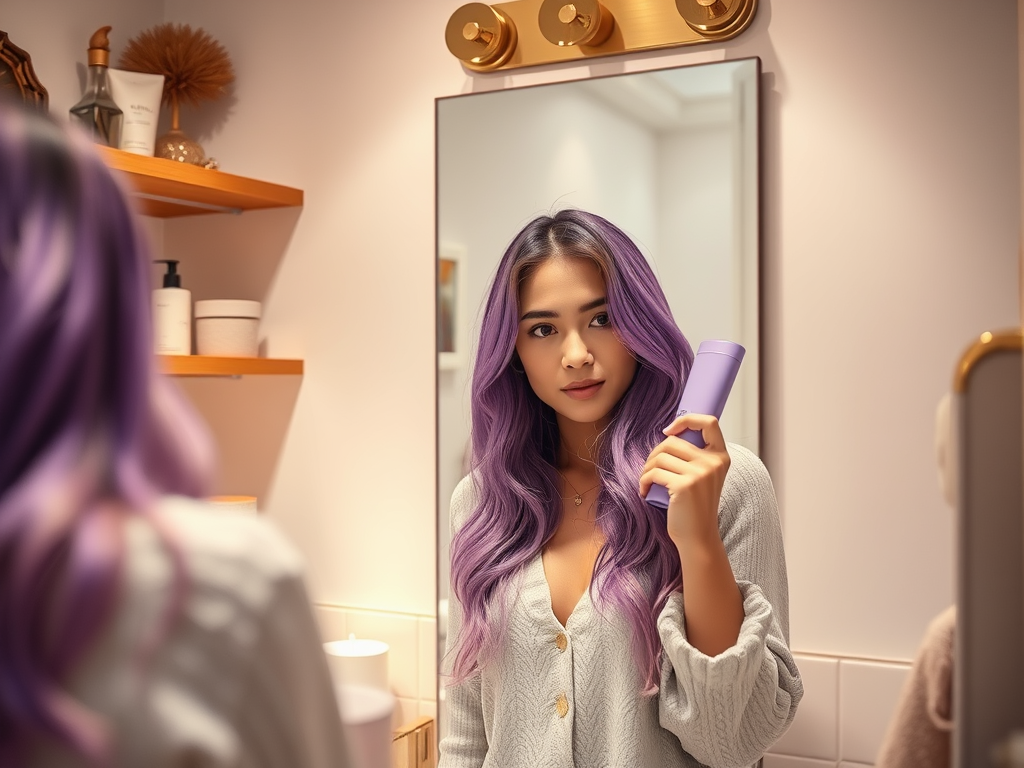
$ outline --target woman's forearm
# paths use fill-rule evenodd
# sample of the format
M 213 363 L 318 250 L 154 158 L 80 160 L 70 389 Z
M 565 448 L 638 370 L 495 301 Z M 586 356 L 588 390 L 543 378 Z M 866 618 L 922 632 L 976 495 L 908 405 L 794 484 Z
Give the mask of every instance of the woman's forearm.
M 705 655 L 716 656 L 736 644 L 744 615 L 742 597 L 722 542 L 717 538 L 713 541 L 685 542 L 677 546 L 682 567 L 684 614 L 687 640 Z

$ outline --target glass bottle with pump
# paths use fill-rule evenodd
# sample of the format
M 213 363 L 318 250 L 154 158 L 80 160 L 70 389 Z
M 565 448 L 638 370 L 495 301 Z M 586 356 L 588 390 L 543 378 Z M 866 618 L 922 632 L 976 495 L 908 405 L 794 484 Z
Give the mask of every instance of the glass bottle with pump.
M 111 98 L 108 81 L 108 72 L 110 51 L 107 33 L 113 28 L 107 25 L 97 30 L 90 39 L 88 53 L 88 77 L 86 90 L 81 100 L 70 109 L 72 119 L 84 125 L 94 136 L 97 142 L 102 143 L 114 148 L 119 148 L 123 116 L 122 111 Z

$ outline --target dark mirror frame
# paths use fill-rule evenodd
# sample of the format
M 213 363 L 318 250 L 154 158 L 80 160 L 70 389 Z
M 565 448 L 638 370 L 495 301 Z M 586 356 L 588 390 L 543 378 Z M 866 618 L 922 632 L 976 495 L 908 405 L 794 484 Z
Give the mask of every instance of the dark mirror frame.
M 735 188 L 750 189 L 751 222 L 748 228 L 756 240 L 756 244 L 746 246 L 748 255 L 757 268 L 756 278 L 750 282 L 748 297 L 756 301 L 756 362 L 749 376 L 756 387 L 757 435 L 753 442 L 740 440 L 757 453 L 764 444 L 763 349 L 764 328 L 763 273 L 763 113 L 762 73 L 760 60 L 755 57 L 697 64 L 660 70 L 649 70 L 591 78 L 464 94 L 435 99 L 435 297 L 437 301 L 435 312 L 437 355 L 435 417 L 436 437 L 437 539 L 437 605 L 448 594 L 441 578 L 447 578 L 448 568 L 442 559 L 448 557 L 448 499 L 441 498 L 443 485 L 441 464 L 443 439 L 442 408 L 442 379 L 453 365 L 467 365 L 466 376 L 467 387 L 471 374 L 468 365 L 474 340 L 451 332 L 450 319 L 442 316 L 441 290 L 452 286 L 442 286 L 441 258 L 454 261 L 454 273 L 462 271 L 464 280 L 466 254 L 452 253 L 449 244 L 442 242 L 442 112 L 444 103 L 478 97 L 492 98 L 525 91 L 583 85 L 606 80 L 692 69 L 726 63 L 754 62 L 752 79 L 754 115 L 744 117 L 753 128 L 752 149 L 756 156 L 748 171 L 753 174 L 752 185 L 744 187 L 742 179 Z M 486 174 L 486 162 L 481 162 L 480 194 L 483 198 L 494 187 L 503 181 Z M 443 737 L 443 706 L 441 677 L 437 677 L 437 738 Z M 438 609 L 438 665 L 444 653 L 444 618 Z M 460 310 L 475 321 L 478 307 L 463 304 Z M 688 337 L 695 351 L 702 338 Z M 456 282 L 455 287 L 464 290 L 465 283 Z M 512 230 L 505 234 L 508 240 L 515 234 Z M 501 152 L 504 148 L 495 144 L 494 151 Z M 442 328 L 447 330 L 442 341 Z M 658 274 L 664 285 L 664 275 Z

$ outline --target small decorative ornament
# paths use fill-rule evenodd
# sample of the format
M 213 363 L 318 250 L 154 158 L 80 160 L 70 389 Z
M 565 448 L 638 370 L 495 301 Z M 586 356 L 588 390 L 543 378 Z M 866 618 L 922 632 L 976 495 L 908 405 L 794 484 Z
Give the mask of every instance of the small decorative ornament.
M 190 164 L 205 165 L 205 155 L 201 146 L 176 128 L 172 128 L 169 132 L 163 135 L 156 140 L 154 156 Z
M 179 105 L 182 100 L 196 107 L 202 102 L 214 100 L 224 93 L 226 87 L 234 81 L 234 72 L 229 58 L 224 48 L 201 28 L 193 30 L 190 26 L 164 23 L 147 30 L 130 40 L 119 61 L 121 69 L 164 75 L 163 101 L 171 106 L 171 130 L 156 140 L 155 156 L 171 160 L 209 167 L 202 147 L 182 132 L 179 123 Z

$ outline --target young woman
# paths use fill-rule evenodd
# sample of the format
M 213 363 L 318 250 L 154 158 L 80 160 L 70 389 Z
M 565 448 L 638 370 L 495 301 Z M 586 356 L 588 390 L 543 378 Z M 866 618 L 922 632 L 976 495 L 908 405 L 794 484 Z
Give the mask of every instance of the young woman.
M 673 321 L 659 283 L 634 243 L 614 225 L 591 213 L 566 210 L 533 220 L 514 239 L 499 264 L 485 307 L 472 386 L 473 472 L 457 487 L 452 500 L 452 586 L 442 767 L 580 767 L 750 766 L 784 731 L 794 716 L 803 688 L 788 646 L 788 594 L 780 525 L 771 481 L 761 462 L 748 450 L 726 443 L 716 419 L 691 413 L 672 421 L 694 354 Z M 671 501 L 667 513 L 644 503 L 653 482 L 667 487 Z M 675 436 L 687 428 L 699 429 L 708 445 L 701 450 Z
M 0 766 L 269 766 L 336 768 L 347 765 L 338 709 L 304 585 L 301 559 L 265 520 L 220 514 L 193 498 L 205 492 L 211 447 L 204 430 L 156 367 L 150 321 L 150 265 L 124 195 L 84 135 L 69 135 L 53 122 L 4 102 L 0 104 Z

